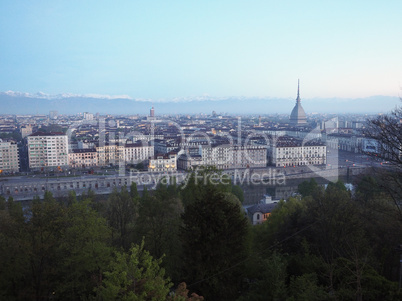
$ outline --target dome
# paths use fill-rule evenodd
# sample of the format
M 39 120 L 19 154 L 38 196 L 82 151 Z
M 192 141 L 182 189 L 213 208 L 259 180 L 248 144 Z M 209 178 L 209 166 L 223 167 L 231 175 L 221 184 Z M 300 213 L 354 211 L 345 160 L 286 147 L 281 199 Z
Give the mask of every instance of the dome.
M 299 81 L 298 84 L 298 90 L 297 94 L 296 103 L 290 115 L 290 124 L 293 125 L 303 125 L 307 124 L 307 120 L 305 112 L 301 104 L 301 101 L 299 91 Z

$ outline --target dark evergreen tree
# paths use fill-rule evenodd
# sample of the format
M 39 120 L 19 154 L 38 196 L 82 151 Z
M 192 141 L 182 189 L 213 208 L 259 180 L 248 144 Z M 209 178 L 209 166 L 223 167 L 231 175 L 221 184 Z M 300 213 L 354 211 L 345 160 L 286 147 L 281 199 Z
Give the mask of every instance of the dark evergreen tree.
M 107 211 L 107 215 L 109 222 L 111 226 L 114 230 L 113 235 L 116 246 L 121 247 L 127 251 L 133 240 L 134 224 L 138 214 L 138 199 L 132 197 L 124 185 L 119 193 L 115 188 L 109 198 L 109 202 Z
M 234 300 L 238 295 L 241 289 L 244 267 L 244 261 L 248 253 L 247 237 L 249 232 L 249 224 L 241 210 L 239 204 L 226 200 L 224 193 L 212 185 L 201 187 L 204 191 L 201 195 L 195 196 L 195 200 L 185 208 L 185 212 L 182 216 L 183 224 L 181 235 L 183 246 L 183 252 L 184 276 L 191 289 L 202 295 L 208 300 Z

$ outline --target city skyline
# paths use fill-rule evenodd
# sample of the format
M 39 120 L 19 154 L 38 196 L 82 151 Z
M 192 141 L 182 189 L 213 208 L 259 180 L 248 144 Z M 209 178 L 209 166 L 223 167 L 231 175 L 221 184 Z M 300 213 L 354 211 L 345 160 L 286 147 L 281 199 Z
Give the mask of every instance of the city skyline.
M 173 3 L 158 1 L 139 2 L 123 1 L 118 4 L 95 1 L 77 2 L 20 1 L 22 2 L 1 2 L 0 34 L 2 38 L 0 92 L 13 91 L 34 94 L 40 91 L 45 95 L 70 94 L 109 98 L 144 99 L 152 102 L 201 99 L 242 98 L 263 98 L 294 99 L 297 79 L 301 78 L 301 100 L 310 113 L 306 100 L 323 99 L 360 99 L 375 96 L 388 96 L 396 99 L 401 95 L 402 79 L 402 61 L 398 50 L 402 48 L 402 41 L 397 38 L 402 27 L 398 14 L 402 7 L 400 1 L 389 1 L 385 4 L 372 1 L 339 1 L 335 3 L 290 1 L 278 3 L 271 1 L 254 1 L 243 3 L 237 1 L 201 2 L 177 1 Z M 291 101 L 281 108 L 286 112 L 295 102 Z

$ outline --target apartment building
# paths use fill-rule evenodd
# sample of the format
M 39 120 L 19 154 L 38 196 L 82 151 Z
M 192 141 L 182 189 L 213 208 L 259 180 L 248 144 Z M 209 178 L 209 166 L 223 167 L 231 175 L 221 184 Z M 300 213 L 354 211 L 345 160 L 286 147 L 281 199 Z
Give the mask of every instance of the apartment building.
M 267 149 L 265 146 L 249 145 L 236 145 L 232 147 L 232 153 L 233 151 L 232 157 L 233 159 L 231 168 L 244 168 L 267 167 Z
M 124 148 L 124 155 L 125 163 L 128 164 L 133 164 L 141 162 L 146 160 L 150 157 L 154 157 L 154 146 L 150 146 L 146 144 L 140 143 L 135 143 L 133 144 L 126 144 Z
M 267 165 L 267 150 L 266 146 L 248 145 L 238 145 L 222 144 L 224 145 L 208 146 L 202 146 L 201 153 L 202 160 L 204 165 L 210 165 L 214 166 L 219 169 L 241 168 L 266 167 Z
M 120 161 L 126 164 L 133 164 L 148 160 L 148 158 L 154 156 L 154 147 L 146 144 L 138 143 L 134 143 L 130 144 L 122 145 L 111 143 L 104 143 L 106 144 L 96 146 L 96 151 L 98 154 L 99 166 L 118 165 Z
M 155 172 L 169 172 L 176 171 L 177 169 L 176 159 L 177 161 L 177 155 L 173 153 L 169 153 L 171 154 L 164 154 L 156 155 L 153 157 L 149 159 L 148 170 L 148 171 Z
M 233 162 L 233 158 L 232 145 L 228 144 L 224 144 L 222 145 L 218 145 L 214 146 L 210 145 L 202 147 L 201 151 L 201 155 L 202 159 L 204 165 L 209 166 L 214 166 L 218 169 L 222 169 L 222 170 L 231 168 Z
M 6 172 L 18 172 L 19 170 L 19 156 L 17 144 L 13 142 L 3 142 L 0 138 L 0 170 Z
M 309 141 L 305 143 L 288 136 L 280 137 L 272 147 L 269 154 L 269 159 L 273 165 L 278 167 L 285 166 L 319 165 L 326 164 L 326 155 L 327 151 L 326 146 L 318 140 L 316 141 Z
M 98 154 L 98 158 L 99 166 L 118 165 L 120 161 L 120 160 L 124 160 L 124 145 L 120 145 L 112 143 L 106 143 L 102 144 L 98 144 L 95 148 Z
M 56 133 L 49 133 L 37 132 L 28 136 L 28 151 L 29 167 L 34 170 L 37 169 L 57 167 L 64 167 L 68 166 L 68 136 L 62 133 L 54 132 Z
M 98 154 L 95 149 L 73 149 L 69 154 L 69 166 L 72 168 L 86 168 L 95 167 L 99 165 L 98 162 Z
M 177 168 L 183 170 L 188 170 L 195 169 L 196 167 L 204 165 L 202 158 L 202 156 L 197 154 L 195 155 L 193 155 L 186 153 L 181 155 L 180 155 L 177 160 Z

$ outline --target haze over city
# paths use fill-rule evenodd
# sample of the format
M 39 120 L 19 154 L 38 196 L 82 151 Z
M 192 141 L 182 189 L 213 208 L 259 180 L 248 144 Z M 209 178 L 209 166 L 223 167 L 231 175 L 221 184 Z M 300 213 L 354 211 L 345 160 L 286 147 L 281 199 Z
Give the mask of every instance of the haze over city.
M 218 1 L 58 0 L 0 1 L 0 300 L 152 300 L 156 301 L 363 300 L 402 301 L 402 119 L 401 0 L 375 1 L 282 0 Z
M 36 1 L 0 2 L 0 34 L 2 41 L 0 52 L 0 99 L 3 110 L 7 111 L 5 104 L 15 102 L 9 95 L 23 95 L 28 106 L 31 99 L 69 99 L 79 96 L 81 103 L 93 99 L 109 99 L 109 104 L 121 106 L 120 99 L 148 101 L 146 108 L 152 103 L 216 100 L 250 99 L 269 100 L 270 113 L 288 112 L 295 103 L 297 78 L 301 78 L 301 97 L 307 113 L 328 110 L 332 112 L 388 112 L 398 104 L 402 83 L 402 61 L 400 57 L 402 42 L 399 38 L 402 27 L 399 14 L 402 8 L 401 1 L 378 2 L 374 1 L 281 1 L 218 1 L 170 1 L 121 1 L 117 4 L 106 1 Z M 187 105 L 183 113 L 197 112 L 199 106 Z M 241 103 L 233 107 L 223 104 L 234 113 L 241 111 Z M 36 105 L 36 112 L 42 113 L 41 105 Z M 262 113 L 257 104 L 255 111 L 249 113 Z M 53 102 L 51 109 L 57 109 L 58 103 Z

